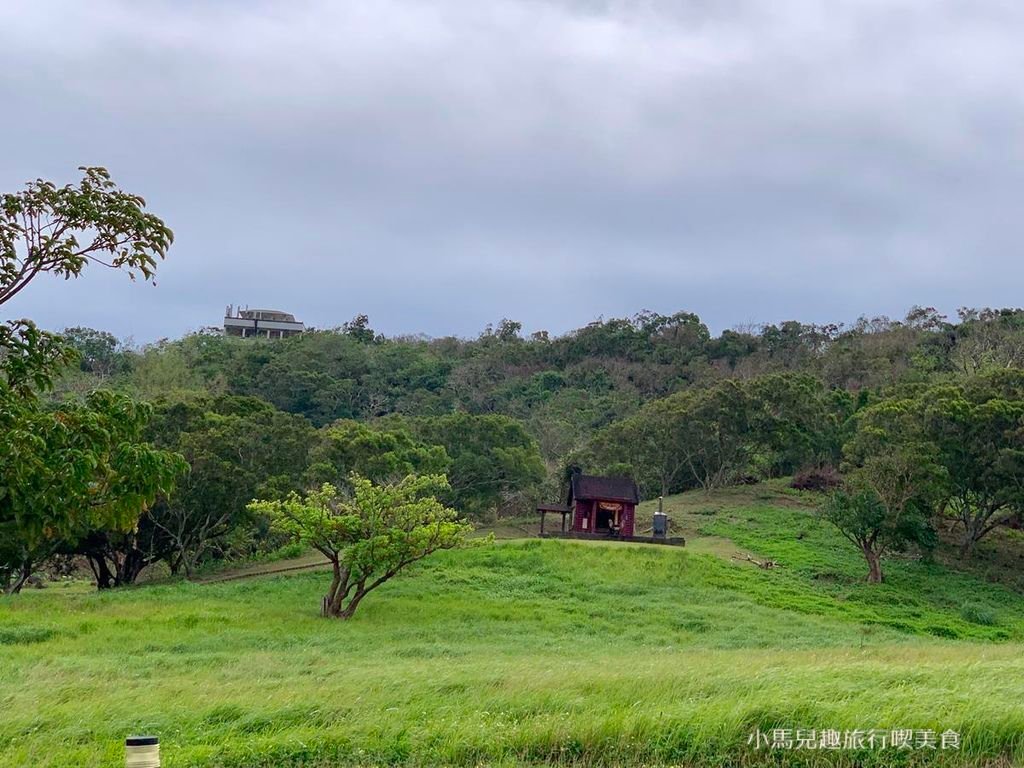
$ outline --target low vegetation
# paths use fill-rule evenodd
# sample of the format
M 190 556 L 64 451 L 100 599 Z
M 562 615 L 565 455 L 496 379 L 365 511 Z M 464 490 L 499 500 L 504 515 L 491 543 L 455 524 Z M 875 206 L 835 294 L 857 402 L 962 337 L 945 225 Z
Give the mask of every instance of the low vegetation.
M 0 606 L 0 682 L 6 716 L 0 723 L 0 763 L 14 767 L 120 766 L 122 736 L 138 730 L 162 734 L 166 765 L 176 768 L 369 765 L 374 764 L 777 765 L 778 755 L 752 750 L 746 742 L 753 728 L 923 728 L 961 732 L 963 748 L 924 756 L 888 750 L 833 753 L 829 765 L 1008 765 L 1024 759 L 1019 737 L 1024 718 L 1011 704 L 1024 696 L 1024 607 L 1013 590 L 979 576 L 910 558 L 893 560 L 885 585 L 866 585 L 857 552 L 837 544 L 805 495 L 762 485 L 707 495 L 700 492 L 667 499 L 669 514 L 692 537 L 688 548 L 530 540 L 438 553 L 385 584 L 352 622 L 323 622 L 309 600 L 330 582 L 330 571 L 201 585 L 178 583 L 91 594 L 78 586 L 29 592 Z M 820 765 L 816 753 L 791 751 L 787 765 Z M 755 567 L 742 554 L 779 563 L 771 571 Z

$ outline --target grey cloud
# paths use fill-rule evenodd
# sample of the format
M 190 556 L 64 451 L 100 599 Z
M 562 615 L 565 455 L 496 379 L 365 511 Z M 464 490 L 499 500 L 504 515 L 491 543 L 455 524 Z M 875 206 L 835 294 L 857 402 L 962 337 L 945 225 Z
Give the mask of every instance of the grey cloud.
M 696 311 L 717 329 L 752 320 L 848 320 L 862 312 L 898 314 L 911 304 L 1019 304 L 1021 154 L 1024 7 L 1012 3 L 909 0 L 670 2 L 386 0 L 188 3 L 68 2 L 13 2 L 0 7 L 0 100 L 9 116 L 1 124 L 0 190 L 38 176 L 68 180 L 79 163 L 105 164 L 125 187 L 141 192 L 176 231 L 177 241 L 154 289 L 91 271 L 79 284 L 43 282 L 7 309 L 54 327 L 85 323 L 147 340 L 215 322 L 227 302 L 280 306 L 325 327 L 365 311 L 384 332 L 472 333 L 505 315 L 554 332 L 643 308 Z

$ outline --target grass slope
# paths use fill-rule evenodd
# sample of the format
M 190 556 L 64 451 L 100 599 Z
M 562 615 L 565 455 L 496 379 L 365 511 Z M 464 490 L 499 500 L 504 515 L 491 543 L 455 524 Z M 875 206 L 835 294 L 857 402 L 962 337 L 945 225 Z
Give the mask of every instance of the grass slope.
M 202 585 L 165 584 L 97 595 L 80 586 L 27 593 L 0 606 L 0 766 L 121 766 L 123 736 L 142 731 L 161 735 L 166 767 L 334 766 L 359 764 L 790 765 L 1012 765 L 1024 761 L 1024 658 L 1021 653 L 1024 615 L 1019 594 L 976 576 L 910 560 L 890 563 L 890 582 L 876 589 L 860 583 L 864 565 L 809 515 L 806 500 L 761 487 L 707 497 L 694 493 L 665 500 L 671 514 L 693 537 L 689 549 L 540 540 L 514 541 L 437 556 L 379 590 L 351 623 L 331 622 L 314 616 L 327 576 L 322 572 Z M 753 752 L 746 744 L 751 729 L 790 728 L 924 728 L 961 731 L 965 742 L 961 752 Z M 728 556 L 740 551 L 776 558 L 782 566 L 769 572 Z

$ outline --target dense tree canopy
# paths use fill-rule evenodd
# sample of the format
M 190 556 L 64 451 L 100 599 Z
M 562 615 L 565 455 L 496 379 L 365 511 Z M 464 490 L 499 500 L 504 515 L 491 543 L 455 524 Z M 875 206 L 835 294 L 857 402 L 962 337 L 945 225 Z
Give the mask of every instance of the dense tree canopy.
M 310 456 L 310 465 L 306 475 L 306 483 L 314 488 L 328 482 L 342 488 L 353 473 L 376 482 L 398 479 L 410 474 L 443 474 L 448 468 L 451 460 L 442 445 L 431 445 L 416 438 L 408 428 L 399 422 L 372 425 L 350 420 L 340 420 L 319 431 L 315 445 Z
M 909 457 L 926 456 L 938 479 L 927 515 L 956 520 L 965 557 L 995 528 L 1021 516 L 1014 479 L 1021 475 L 1019 406 L 1024 394 L 1013 380 L 1024 340 L 1024 314 L 1017 310 L 964 309 L 952 320 L 927 307 L 913 307 L 904 320 L 865 317 L 848 327 L 785 322 L 712 334 L 696 315 L 685 312 L 604 319 L 559 337 L 541 331 L 526 337 L 518 320 L 504 319 L 473 339 L 384 338 L 360 315 L 336 330 L 321 330 L 282 340 L 237 339 L 206 332 L 132 351 L 98 330 L 71 328 L 68 338 L 83 355 L 77 380 L 58 383 L 66 392 L 87 392 L 89 380 L 162 402 L 156 416 L 162 423 L 165 404 L 191 402 L 207 416 L 193 421 L 191 445 L 153 436 L 189 456 L 193 471 L 180 503 L 199 509 L 200 479 L 221 466 L 233 511 L 207 540 L 193 564 L 226 550 L 245 550 L 238 537 L 250 536 L 255 550 L 274 544 L 264 522 L 237 511 L 262 472 L 265 496 L 330 484 L 345 489 L 351 471 L 381 483 L 410 474 L 447 473 L 451 483 L 443 501 L 475 520 L 497 512 L 526 513 L 541 496 L 556 498 L 566 465 L 634 474 L 646 496 L 844 466 L 849 498 L 860 498 L 869 477 L 878 482 Z M 285 473 L 231 453 L 227 414 L 214 403 L 247 396 L 301 420 L 307 434 L 307 452 Z M 900 441 L 878 442 L 879 430 L 900 436 Z M 876 488 L 871 503 L 895 503 Z M 200 443 L 223 458 L 212 463 Z

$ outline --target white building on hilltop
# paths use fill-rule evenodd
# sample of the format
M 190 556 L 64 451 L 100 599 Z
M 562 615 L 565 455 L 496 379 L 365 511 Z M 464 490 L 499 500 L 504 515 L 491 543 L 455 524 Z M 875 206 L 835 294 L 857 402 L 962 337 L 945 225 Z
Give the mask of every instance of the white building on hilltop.
M 304 332 L 304 324 L 296 320 L 293 314 L 280 311 L 267 309 L 236 309 L 231 305 L 227 305 L 224 321 L 224 334 L 230 336 L 249 337 L 282 338 Z

